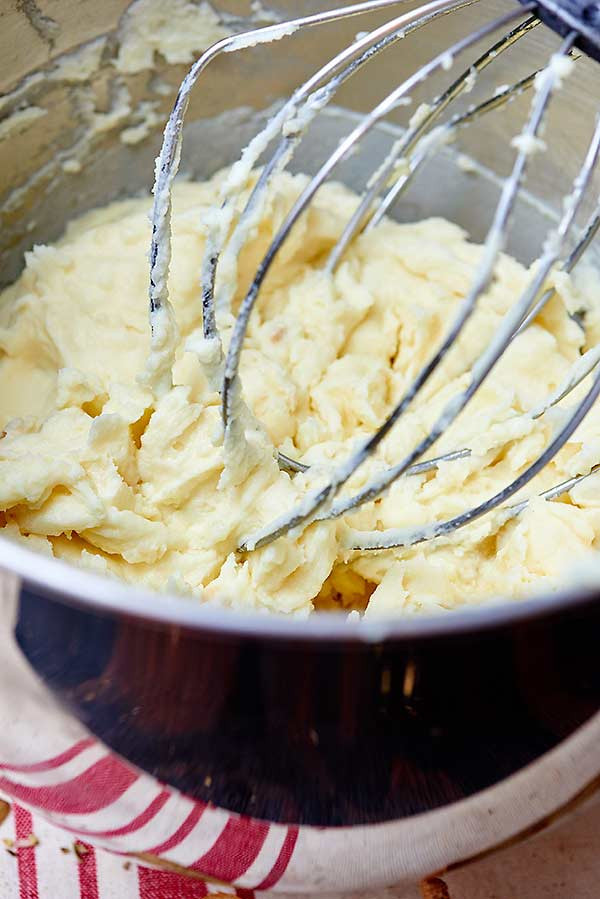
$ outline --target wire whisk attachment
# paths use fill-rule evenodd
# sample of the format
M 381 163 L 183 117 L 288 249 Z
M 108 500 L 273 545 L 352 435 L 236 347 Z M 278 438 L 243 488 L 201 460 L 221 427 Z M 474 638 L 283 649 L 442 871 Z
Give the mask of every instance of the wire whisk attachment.
M 588 248 L 600 226 L 600 203 L 596 206 L 573 250 L 567 248 L 600 153 L 600 121 L 596 124 L 578 174 L 563 201 L 561 217 L 549 233 L 525 289 L 505 315 L 502 324 L 471 366 L 466 386 L 450 398 L 426 434 L 397 463 L 378 473 L 359 491 L 346 497 L 341 491 L 413 404 L 459 339 L 491 284 L 530 158 L 543 147 L 544 120 L 553 95 L 571 73 L 578 50 L 600 58 L 600 16 L 569 2 L 523 3 L 459 39 L 397 85 L 344 138 L 302 190 L 273 237 L 240 304 L 227 349 L 223 348 L 218 326 L 219 316 L 230 312 L 234 288 L 229 284 L 216 288 L 218 266 L 233 267 L 250 233 L 261 217 L 272 179 L 287 166 L 310 124 L 344 85 L 385 49 L 438 18 L 482 0 L 432 0 L 364 34 L 323 65 L 284 102 L 226 175 L 221 188 L 221 206 L 208 217 L 202 270 L 203 360 L 213 385 L 220 393 L 225 445 L 243 438 L 244 407 L 239 374 L 240 358 L 249 320 L 264 282 L 290 232 L 322 186 L 372 129 L 435 73 L 444 73 L 470 48 L 498 31 L 502 35 L 427 105 L 422 106 L 372 177 L 326 262 L 325 270 L 333 274 L 356 236 L 374 229 L 401 197 L 422 165 L 461 130 L 527 91 L 531 93 L 530 112 L 521 132 L 511 141 L 516 153 L 511 171 L 504 182 L 471 284 L 442 340 L 378 428 L 343 461 L 333 466 L 325 483 L 307 493 L 298 504 L 240 542 L 239 552 L 250 552 L 318 520 L 339 518 L 380 497 L 398 478 L 418 474 L 469 455 L 472 449 L 464 446 L 422 462 L 422 457 L 439 441 L 488 378 L 514 339 L 528 327 L 551 299 L 554 289 L 544 289 L 549 276 L 558 265 L 570 273 Z M 289 36 L 298 30 L 398 5 L 402 0 L 371 0 L 225 38 L 213 46 L 193 66 L 183 82 L 167 126 L 156 168 L 150 274 L 150 317 L 153 335 L 150 374 L 157 392 L 169 388 L 174 354 L 174 315 L 168 299 L 167 277 L 170 258 L 170 193 L 179 162 L 183 122 L 191 90 L 209 63 L 219 55 Z M 542 415 L 591 374 L 591 385 L 544 450 L 506 487 L 479 504 L 450 519 L 407 530 L 348 531 L 347 550 L 365 551 L 411 545 L 451 533 L 499 507 L 507 519 L 520 513 L 528 501 L 505 505 L 554 458 L 587 414 L 600 393 L 600 353 L 591 353 L 587 364 L 535 415 Z M 562 42 L 545 66 L 439 124 L 442 114 L 471 89 L 475 78 L 498 58 L 543 23 L 561 34 Z M 234 204 L 260 158 L 274 141 L 275 145 L 239 215 Z M 540 494 L 547 501 L 562 495 L 591 474 L 589 470 Z M 292 474 L 308 469 L 304 463 L 278 452 L 279 466 Z

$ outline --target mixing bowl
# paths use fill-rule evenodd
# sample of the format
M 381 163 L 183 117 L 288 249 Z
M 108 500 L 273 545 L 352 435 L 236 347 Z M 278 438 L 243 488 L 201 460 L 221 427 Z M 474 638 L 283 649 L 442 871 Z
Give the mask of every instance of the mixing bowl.
M 496 601 L 439 615 L 354 622 L 326 613 L 303 620 L 205 609 L 192 598 L 151 594 L 37 554 L 3 537 L 0 541 L 3 675 L 0 685 L 0 789 L 97 845 L 140 856 L 148 862 L 250 888 L 291 891 L 344 890 L 411 880 L 523 837 L 594 794 L 600 773 L 600 667 L 597 648 L 600 594 L 593 584 L 521 601 Z M 37 5 L 0 0 L 0 284 L 16 278 L 28 247 L 59 238 L 69 217 L 118 197 L 148 192 L 164 121 L 188 62 L 221 33 L 324 7 L 312 2 L 286 2 L 268 10 L 233 0 L 211 9 L 178 0 L 172 4 L 53 0 Z M 190 106 L 181 170 L 203 178 L 234 159 L 274 106 L 323 61 L 382 15 L 335 24 L 220 59 L 203 75 Z M 439 213 L 459 222 L 481 239 L 512 156 L 510 136 L 520 131 L 525 97 L 465 133 L 460 150 L 478 161 L 476 174 L 445 150 L 414 185 L 395 213 L 403 220 Z M 554 104 L 546 135 L 551 151 L 537 158 L 517 209 L 508 249 L 526 263 L 532 260 L 584 153 L 587 131 L 600 99 L 600 84 L 594 64 L 584 59 Z M 357 116 L 426 58 L 510 4 L 483 0 L 404 39 L 338 96 L 337 106 L 321 114 L 294 162 L 295 169 L 312 172 Z M 546 58 L 557 40 L 541 26 L 508 56 L 497 60 L 488 88 L 525 75 Z M 398 133 L 392 116 L 340 170 L 341 180 L 358 188 Z M 187 27 L 184 49 L 169 40 L 168 19 L 188 22 L 192 12 L 210 37 Z M 435 95 L 435 80 L 423 95 Z

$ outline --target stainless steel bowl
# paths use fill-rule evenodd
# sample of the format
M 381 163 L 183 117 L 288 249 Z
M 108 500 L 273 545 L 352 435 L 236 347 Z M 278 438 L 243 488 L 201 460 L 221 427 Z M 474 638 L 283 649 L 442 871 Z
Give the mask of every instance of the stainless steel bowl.
M 350 889 L 411 879 L 490 849 L 593 794 L 600 769 L 597 741 L 600 678 L 596 642 L 600 605 L 597 588 L 428 617 L 380 620 L 365 629 L 328 613 L 300 622 L 206 610 L 189 599 L 150 595 L 35 554 L 3 537 L 0 544 L 5 655 L 0 710 L 0 788 L 101 845 L 244 886 L 287 890 Z M 141 4 L 54 1 L 44 5 L 0 2 L 0 284 L 16 278 L 28 247 L 58 238 L 70 217 L 115 198 L 149 191 L 162 125 L 187 66 L 167 63 L 158 52 L 152 68 L 123 74 L 115 66 L 128 29 Z M 381 15 L 321 28 L 222 59 L 202 77 L 190 108 L 181 170 L 202 178 L 234 159 L 272 107 L 323 60 Z M 524 98 L 465 133 L 462 146 L 485 170 L 475 179 L 457 166 L 451 154 L 443 152 L 396 210 L 401 219 L 443 214 L 463 224 L 475 239 L 483 238 L 500 182 L 511 161 L 510 136 L 519 132 Z M 579 165 L 600 98 L 596 65 L 585 58 L 554 104 L 545 139 L 553 150 L 537 158 L 518 208 L 508 249 L 525 262 L 534 258 L 553 214 Z M 508 5 L 484 0 L 411 35 L 338 97 L 339 106 L 320 117 L 293 164 L 310 173 L 359 114 L 423 60 Z M 538 27 L 526 44 L 492 66 L 488 86 L 512 81 L 541 64 L 557 41 L 550 32 Z M 397 133 L 392 119 L 340 171 L 340 178 L 357 188 Z M 218 7 L 221 20 L 237 30 L 266 14 L 233 1 Z M 319 4 L 298 1 L 276 7 L 281 16 L 316 10 Z M 123 133 L 145 121 L 149 132 L 134 143 Z

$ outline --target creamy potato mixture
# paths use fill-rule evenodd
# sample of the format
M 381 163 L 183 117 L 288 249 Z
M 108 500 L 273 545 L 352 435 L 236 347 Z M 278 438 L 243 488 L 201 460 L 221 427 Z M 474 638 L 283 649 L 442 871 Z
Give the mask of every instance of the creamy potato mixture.
M 403 614 L 451 608 L 492 597 L 518 598 L 541 588 L 555 588 L 595 546 L 600 529 L 600 502 L 595 475 L 556 501 L 535 500 L 513 521 L 493 513 L 447 537 L 406 548 L 358 552 L 348 550 L 348 529 L 405 528 L 451 517 L 499 491 L 539 456 L 586 387 L 587 382 L 537 420 L 531 414 L 558 388 L 585 351 L 600 339 L 599 286 L 592 272 L 551 276 L 557 293 L 533 325 L 519 336 L 478 394 L 427 456 L 467 447 L 472 455 L 424 474 L 400 478 L 383 496 L 336 521 L 321 521 L 248 554 L 235 552 L 242 539 L 293 507 L 308 490 L 325 483 L 328 471 L 379 425 L 443 337 L 469 287 L 481 250 L 455 225 L 439 218 L 403 225 L 389 220 L 354 242 L 334 275 L 325 275 L 322 265 L 358 201 L 344 186 L 326 185 L 291 233 L 266 280 L 250 323 L 241 363 L 243 395 L 253 414 L 245 417 L 245 436 L 233 458 L 224 453 L 219 394 L 210 385 L 201 349 L 200 267 L 204 238 L 203 218 L 218 196 L 219 175 L 209 183 L 179 183 L 175 189 L 170 293 L 180 332 L 172 388 L 156 393 L 143 378 L 150 343 L 147 308 L 149 201 L 118 202 L 74 222 L 59 245 L 34 247 L 18 282 L 3 293 L 0 314 L 0 506 L 5 533 L 49 555 L 147 587 L 189 594 L 192 599 L 231 607 L 304 615 L 316 609 L 366 610 L 366 615 Z M 456 347 L 372 459 L 353 476 L 343 493 L 353 492 L 377 472 L 401 459 L 426 432 L 448 400 L 468 383 L 470 366 L 528 282 L 527 269 L 503 254 L 494 281 Z M 547 469 L 516 498 L 533 495 L 573 475 L 584 474 L 600 459 L 600 408 L 596 407 Z M 240 256 L 234 312 L 270 240 L 306 179 L 283 174 L 276 182 L 261 223 Z M 276 448 L 310 465 L 308 472 L 289 475 L 276 465 Z M 228 343 L 234 316 L 221 316 L 223 342 Z M 567 313 L 584 309 L 586 332 Z

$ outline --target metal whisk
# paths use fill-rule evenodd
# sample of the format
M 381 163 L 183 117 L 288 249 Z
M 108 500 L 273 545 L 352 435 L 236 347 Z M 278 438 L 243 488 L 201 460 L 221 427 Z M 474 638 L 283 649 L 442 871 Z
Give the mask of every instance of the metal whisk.
M 458 338 L 490 284 L 532 148 L 538 147 L 544 116 L 553 92 L 572 66 L 576 48 L 600 61 L 600 4 L 585 5 L 577 0 L 542 0 L 524 3 L 466 36 L 429 61 L 386 96 L 337 147 L 299 195 L 273 239 L 240 306 L 226 355 L 222 351 L 214 310 L 229 303 L 228 289 L 214 296 L 218 262 L 235 258 L 262 212 L 266 191 L 274 175 L 286 167 L 310 122 L 338 91 L 339 87 L 383 49 L 431 21 L 480 0 L 433 0 L 361 35 L 298 88 L 247 147 L 227 176 L 221 190 L 222 207 L 209 217 L 202 273 L 203 357 L 221 395 L 225 445 L 232 435 L 241 398 L 238 367 L 249 318 L 267 273 L 292 227 L 323 184 L 368 132 L 422 82 L 438 70 L 447 70 L 458 55 L 495 31 L 511 28 L 472 64 L 410 124 L 373 177 L 325 265 L 331 273 L 355 235 L 375 227 L 400 196 L 422 163 L 459 129 L 505 103 L 517 94 L 534 87 L 530 114 L 521 134 L 513 142 L 517 150 L 511 173 L 506 179 L 470 288 L 439 347 L 417 375 L 379 429 L 333 470 L 326 485 L 307 493 L 301 503 L 240 543 L 239 551 L 251 551 L 317 519 L 336 518 L 378 497 L 399 477 L 434 469 L 439 463 L 469 456 L 468 447 L 422 462 L 418 461 L 449 427 L 484 382 L 514 337 L 529 325 L 554 294 L 553 288 L 542 292 L 546 278 L 557 264 L 571 272 L 600 227 L 600 204 L 596 207 L 574 249 L 565 259 L 565 247 L 600 153 L 600 120 L 596 125 L 581 168 L 563 205 L 562 216 L 545 241 L 538 264 L 524 292 L 506 314 L 503 324 L 472 366 L 468 386 L 449 401 L 427 434 L 399 463 L 383 471 L 354 496 L 336 498 L 342 487 L 371 454 L 415 399 Z M 183 123 L 189 95 L 200 74 L 216 56 L 287 36 L 297 30 L 397 5 L 402 0 L 371 0 L 229 37 L 215 44 L 195 63 L 181 85 L 165 134 L 156 168 L 150 270 L 150 316 L 159 390 L 169 386 L 171 355 L 169 337 L 175 326 L 168 299 L 167 278 L 170 255 L 170 190 L 178 167 Z M 600 354 L 594 350 L 567 387 L 549 400 L 547 407 L 558 402 L 594 370 L 591 386 L 540 456 L 506 487 L 482 503 L 453 518 L 411 530 L 356 533 L 348 549 L 373 550 L 410 545 L 452 532 L 507 502 L 553 458 L 577 428 L 600 394 Z M 560 34 L 563 42 L 546 66 L 438 126 L 435 122 L 450 103 L 471 87 L 474 76 L 541 22 Z M 260 156 L 279 134 L 279 140 L 234 226 L 234 201 Z M 593 472 L 586 472 L 540 494 L 547 500 L 562 495 Z M 306 470 L 306 465 L 279 453 L 278 464 L 291 473 Z M 503 509 L 507 519 L 517 514 L 528 504 L 526 500 Z

